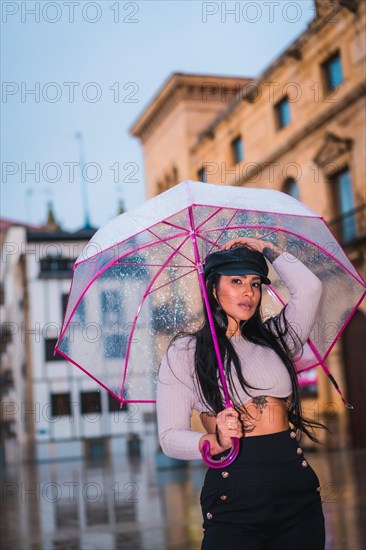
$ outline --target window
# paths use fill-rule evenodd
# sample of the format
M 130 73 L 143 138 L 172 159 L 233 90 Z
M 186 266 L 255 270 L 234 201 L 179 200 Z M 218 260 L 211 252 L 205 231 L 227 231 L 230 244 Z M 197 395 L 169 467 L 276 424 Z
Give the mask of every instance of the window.
M 288 97 L 285 97 L 275 105 L 275 109 L 276 117 L 277 128 L 280 129 L 285 127 L 290 124 L 291 120 L 290 106 L 289 104 Z
M 103 338 L 104 352 L 104 359 L 120 359 L 125 357 L 127 344 L 127 336 L 123 334 L 111 334 Z
M 346 168 L 331 177 L 337 213 L 339 220 L 339 226 L 336 228 L 343 243 L 347 243 L 353 240 L 356 236 L 356 227 L 354 211 L 354 205 L 352 187 L 350 172 L 348 168 Z
M 300 200 L 300 193 L 298 184 L 296 180 L 292 178 L 288 178 L 285 183 L 283 189 L 284 192 L 294 198 L 298 200 Z
M 244 155 L 243 144 L 241 136 L 239 136 L 232 140 L 231 144 L 231 148 L 232 156 L 234 164 L 236 164 L 240 162 L 244 159 Z
M 121 317 L 122 310 L 121 309 L 121 294 L 116 290 L 112 290 L 108 291 L 101 291 L 101 307 L 103 323 L 106 328 L 112 329 L 114 325 L 118 323 Z
M 54 346 L 55 348 L 57 342 L 57 338 L 48 338 L 44 340 L 45 346 L 45 357 L 46 361 L 62 361 L 65 359 L 59 354 L 55 354 L 54 356 Z M 63 347 L 63 351 L 65 351 L 64 346 Z
M 60 394 L 51 394 L 51 413 L 53 417 L 66 416 L 71 416 L 71 412 L 70 393 L 64 393 Z
M 325 86 L 327 91 L 331 91 L 338 87 L 343 81 L 343 74 L 340 53 L 336 52 L 331 56 L 322 64 L 322 68 L 325 82 Z
M 61 295 L 62 313 L 62 318 L 66 317 L 65 316 L 66 310 L 67 309 L 68 297 L 69 296 L 68 293 L 64 293 Z
M 120 406 L 120 402 L 109 393 L 108 394 L 108 408 L 109 412 L 127 412 L 128 410 L 128 403 L 123 403 L 122 407 Z
M 96 391 L 92 392 L 80 392 L 81 406 L 81 414 L 85 414 L 98 412 L 102 413 L 101 404 L 100 392 Z
M 58 256 L 53 257 L 49 256 L 44 258 L 40 262 L 40 271 L 42 277 L 71 277 L 74 263 L 75 263 L 75 259 L 65 258 Z
M 207 181 L 207 173 L 205 168 L 203 167 L 199 169 L 197 173 L 197 177 L 198 181 L 206 183 Z
M 94 462 L 104 462 L 107 458 L 107 448 L 105 439 L 101 438 L 96 439 L 91 439 L 85 442 L 86 444 L 86 457 L 88 461 Z M 105 502 L 99 502 L 99 505 L 94 507 L 90 506 L 90 510 L 87 510 L 87 519 L 89 525 L 104 524 L 108 524 L 108 513 Z

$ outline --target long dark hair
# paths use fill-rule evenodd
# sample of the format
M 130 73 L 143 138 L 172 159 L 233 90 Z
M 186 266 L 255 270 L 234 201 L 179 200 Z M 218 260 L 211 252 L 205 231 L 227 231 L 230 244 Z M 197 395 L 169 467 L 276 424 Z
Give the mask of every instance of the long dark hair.
M 263 322 L 260 311 L 261 305 L 262 293 L 254 315 L 249 320 L 239 322 L 241 336 L 249 341 L 261 346 L 273 349 L 283 362 L 290 376 L 292 388 L 291 398 L 287 398 L 288 419 L 295 429 L 305 433 L 313 442 L 319 442 L 314 433 L 314 428 L 323 428 L 330 431 L 326 426 L 319 422 L 305 418 L 302 413 L 299 386 L 294 363 L 291 357 L 291 349 L 301 341 L 298 336 L 286 319 L 285 315 L 286 305 L 280 314 Z M 206 288 L 217 336 L 222 361 L 225 370 L 230 399 L 241 420 L 243 432 L 249 432 L 254 429 L 253 418 L 245 406 L 239 402 L 239 396 L 235 389 L 232 378 L 232 366 L 234 366 L 240 385 L 249 396 L 251 389 L 263 389 L 251 386 L 244 378 L 239 358 L 230 339 L 226 335 L 228 324 L 228 316 L 214 295 L 214 291 L 219 286 L 220 274 L 214 274 L 206 281 Z M 212 342 L 212 336 L 206 310 L 204 307 L 204 323 L 198 331 L 189 333 L 180 333 L 173 338 L 172 343 L 179 338 L 189 336 L 196 341 L 195 354 L 195 369 L 198 381 L 197 389 L 201 399 L 205 402 L 210 413 L 216 416 L 225 407 L 218 383 L 219 378 L 217 357 Z

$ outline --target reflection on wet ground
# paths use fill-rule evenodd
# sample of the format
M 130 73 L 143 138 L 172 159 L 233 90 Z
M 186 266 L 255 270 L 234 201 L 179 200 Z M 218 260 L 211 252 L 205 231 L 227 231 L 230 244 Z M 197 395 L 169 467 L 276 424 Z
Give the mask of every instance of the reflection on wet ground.
M 87 464 L 80 461 L 70 461 L 25 465 L 16 469 L 8 468 L 2 480 L 1 550 L 87 550 L 91 549 L 110 550 L 195 550 L 200 548 L 202 533 L 202 522 L 199 497 L 206 469 L 200 462 L 185 463 L 185 467 L 161 470 L 157 469 L 155 461 L 155 437 L 149 437 L 145 439 L 141 458 L 130 458 L 125 454 L 111 456 L 108 461 Z M 327 533 L 327 550 L 360 550 L 364 548 L 365 535 L 366 499 L 365 468 L 366 450 L 353 451 L 308 452 L 307 457 L 317 473 L 321 483 Z

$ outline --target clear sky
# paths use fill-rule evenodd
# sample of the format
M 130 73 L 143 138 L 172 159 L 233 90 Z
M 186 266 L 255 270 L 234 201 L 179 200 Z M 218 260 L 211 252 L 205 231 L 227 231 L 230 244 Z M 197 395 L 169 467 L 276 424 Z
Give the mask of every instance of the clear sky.
M 136 207 L 144 200 L 144 173 L 141 147 L 136 139 L 129 136 L 128 130 L 171 72 L 186 72 L 255 77 L 301 33 L 314 16 L 313 0 L 263 0 L 236 2 L 166 1 L 121 2 L 109 1 L 66 1 L 2 2 L 2 52 L 1 155 L 2 171 L 1 194 L 1 216 L 39 225 L 45 221 L 47 201 L 52 200 L 57 220 L 67 229 L 74 230 L 83 225 L 84 210 L 80 180 L 78 131 L 83 135 L 85 162 L 90 163 L 86 172 L 90 217 L 93 225 L 100 226 L 117 213 L 119 198 L 123 198 L 127 210 Z

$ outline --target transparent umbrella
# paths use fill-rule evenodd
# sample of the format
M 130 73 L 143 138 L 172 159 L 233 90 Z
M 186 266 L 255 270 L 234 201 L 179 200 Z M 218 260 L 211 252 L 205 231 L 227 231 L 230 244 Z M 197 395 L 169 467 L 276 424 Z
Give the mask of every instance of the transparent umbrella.
M 325 363 L 330 352 L 366 293 L 365 284 L 321 217 L 293 198 L 278 191 L 214 185 L 190 181 L 186 181 L 144 203 L 141 207 L 116 217 L 98 230 L 76 261 L 64 322 L 55 351 L 81 369 L 122 403 L 127 402 L 141 403 L 155 402 L 156 384 L 159 363 L 172 337 L 181 330 L 196 330 L 203 321 L 203 306 L 207 309 L 226 408 L 231 405 L 213 321 L 209 307 L 201 266 L 210 252 L 220 249 L 228 240 L 239 237 L 263 238 L 300 259 L 323 283 L 323 293 L 313 328 L 297 367 L 300 372 L 321 365 L 347 404 Z M 264 287 L 262 302 L 264 318 L 278 314 L 289 299 L 289 292 L 270 265 L 271 286 Z M 208 441 L 203 448 L 203 459 L 211 468 L 225 467 L 234 460 L 239 448 L 239 439 L 233 437 L 233 445 L 227 456 L 218 461 L 210 457 Z

